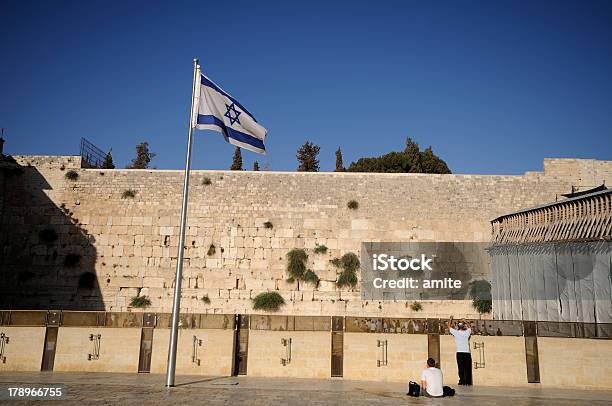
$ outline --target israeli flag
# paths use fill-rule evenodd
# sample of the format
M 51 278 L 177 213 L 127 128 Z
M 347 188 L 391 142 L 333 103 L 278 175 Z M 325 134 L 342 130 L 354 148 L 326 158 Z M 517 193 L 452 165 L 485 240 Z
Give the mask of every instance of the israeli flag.
M 233 97 L 223 90 L 206 76 L 200 73 L 198 68 L 199 83 L 196 83 L 196 91 L 194 103 L 196 110 L 193 115 L 196 120 L 194 128 L 217 131 L 223 134 L 227 142 L 242 148 L 258 153 L 265 154 L 265 147 L 264 142 L 267 130 L 259 124 L 252 114 Z

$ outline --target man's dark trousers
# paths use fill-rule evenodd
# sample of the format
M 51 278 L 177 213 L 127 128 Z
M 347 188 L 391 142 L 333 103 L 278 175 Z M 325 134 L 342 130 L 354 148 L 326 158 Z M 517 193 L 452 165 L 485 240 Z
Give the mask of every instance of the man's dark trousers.
M 472 385 L 472 362 L 471 353 L 463 352 L 457 352 L 456 355 L 459 379 L 459 385 Z

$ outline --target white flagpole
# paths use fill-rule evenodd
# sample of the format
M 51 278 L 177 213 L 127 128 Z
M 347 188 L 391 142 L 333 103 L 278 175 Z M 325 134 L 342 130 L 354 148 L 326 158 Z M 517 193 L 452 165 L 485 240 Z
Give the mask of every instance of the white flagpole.
M 169 347 L 166 383 L 167 388 L 175 386 L 175 380 L 176 362 L 180 307 L 182 275 L 184 255 L 185 230 L 186 224 L 188 200 L 189 179 L 191 163 L 191 157 L 192 137 L 194 125 L 196 119 L 195 115 L 194 102 L 197 93 L 201 89 L 196 89 L 197 82 L 199 83 L 198 73 L 199 69 L 198 60 L 197 58 L 193 60 L 194 66 L 192 93 L 191 110 L 189 123 L 187 152 L 184 177 L 183 194 L 178 247 L 178 253 L 173 304 L 171 333 Z

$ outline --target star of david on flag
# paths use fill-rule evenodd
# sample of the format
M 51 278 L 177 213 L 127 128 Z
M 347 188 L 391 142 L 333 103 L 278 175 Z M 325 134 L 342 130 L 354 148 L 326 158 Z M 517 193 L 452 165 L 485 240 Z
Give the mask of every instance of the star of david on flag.
M 194 107 L 196 110 L 193 115 L 195 120 L 192 124 L 194 128 L 211 130 L 221 132 L 229 143 L 254 152 L 264 154 L 265 150 L 264 142 L 267 130 L 259 124 L 253 115 L 233 97 L 223 90 L 206 76 L 200 73 L 198 69 Z

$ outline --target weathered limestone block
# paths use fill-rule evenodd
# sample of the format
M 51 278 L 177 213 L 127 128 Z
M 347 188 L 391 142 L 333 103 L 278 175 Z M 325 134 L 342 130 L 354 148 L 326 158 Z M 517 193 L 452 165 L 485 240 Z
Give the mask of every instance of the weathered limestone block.
M 144 287 L 145 286 L 155 288 L 163 288 L 165 287 L 165 283 L 164 278 L 156 277 L 149 277 L 145 276 L 142 281 Z
M 108 283 L 108 287 L 131 288 L 138 288 L 143 287 L 143 279 L 138 277 L 131 277 L 122 276 L 118 277 L 114 277 L 110 278 L 110 283 Z

